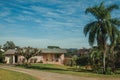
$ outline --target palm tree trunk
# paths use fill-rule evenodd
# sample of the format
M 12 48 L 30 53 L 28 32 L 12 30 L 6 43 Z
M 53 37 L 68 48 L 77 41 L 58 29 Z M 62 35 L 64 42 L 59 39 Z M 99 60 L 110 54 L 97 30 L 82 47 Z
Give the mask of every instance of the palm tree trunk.
M 115 71 L 115 60 L 114 51 L 115 43 L 116 42 L 112 43 L 110 50 L 112 63 L 111 67 L 113 74 Z
M 114 51 L 112 51 L 111 56 L 112 54 L 111 58 L 112 62 L 111 68 L 113 73 L 115 72 L 115 60 Z
M 105 67 L 106 63 L 106 58 L 105 60 L 106 56 L 106 55 L 107 54 L 103 53 L 103 74 L 105 74 L 106 70 L 106 65 Z
M 107 49 L 107 45 L 104 46 L 103 57 L 103 74 L 107 73 L 106 72 L 106 59 Z

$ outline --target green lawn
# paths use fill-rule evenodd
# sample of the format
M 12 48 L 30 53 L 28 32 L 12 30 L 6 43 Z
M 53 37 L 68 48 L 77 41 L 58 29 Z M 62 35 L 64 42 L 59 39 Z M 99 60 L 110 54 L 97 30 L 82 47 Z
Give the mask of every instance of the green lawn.
M 17 72 L 3 69 L 0 69 L 0 80 L 37 80 L 37 79 L 29 75 Z
M 94 73 L 91 71 L 83 70 L 77 71 L 73 70 L 76 68 L 74 67 L 65 66 L 61 65 L 49 64 L 30 64 L 32 65 L 26 68 L 33 69 L 35 69 L 40 70 L 52 72 L 64 74 L 67 74 L 79 76 L 93 77 L 109 78 L 120 78 L 120 71 L 118 74 L 108 75 L 98 74 Z

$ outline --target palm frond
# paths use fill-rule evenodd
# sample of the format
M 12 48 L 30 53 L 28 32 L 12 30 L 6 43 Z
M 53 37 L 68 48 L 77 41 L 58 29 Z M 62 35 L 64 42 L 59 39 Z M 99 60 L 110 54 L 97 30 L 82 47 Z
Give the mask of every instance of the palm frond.
M 112 47 L 116 45 L 117 40 L 119 36 L 119 30 L 117 28 L 117 26 L 116 28 L 113 24 L 112 27 L 112 35 L 110 37 L 110 42 L 111 42 L 110 46 Z
M 113 5 L 108 6 L 107 10 L 110 12 L 114 10 L 115 9 L 119 9 L 119 6 L 115 4 Z
M 96 33 L 98 28 L 97 24 L 98 23 L 94 24 L 89 33 L 89 42 L 90 46 L 93 46 L 94 43 L 96 38 Z
M 90 13 L 97 19 L 99 19 L 99 9 L 96 5 L 95 7 L 87 8 L 85 12 L 86 13 Z
M 89 33 L 92 27 L 96 25 L 95 24 L 98 22 L 96 21 L 93 22 L 88 24 L 84 27 L 83 33 L 84 31 L 85 36 Z
M 115 25 L 118 26 L 120 26 L 120 20 L 116 18 L 112 19 L 110 19 L 110 22 Z
M 101 2 L 99 7 L 100 9 L 104 9 L 105 8 L 104 3 L 104 2 L 105 1 Z

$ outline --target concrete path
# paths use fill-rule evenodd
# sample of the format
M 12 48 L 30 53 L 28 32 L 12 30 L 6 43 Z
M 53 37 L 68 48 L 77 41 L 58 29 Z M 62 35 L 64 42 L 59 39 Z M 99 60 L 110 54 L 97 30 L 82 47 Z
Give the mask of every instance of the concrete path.
M 33 76 L 34 77 L 38 78 L 38 80 L 106 80 L 104 79 L 98 78 L 94 78 L 82 77 L 70 75 L 64 74 L 55 73 L 42 71 L 36 70 L 27 69 L 19 68 L 8 66 L 0 66 L 0 68 L 10 70 L 19 72 L 28 74 Z M 112 80 L 120 80 L 120 79 L 109 79 Z

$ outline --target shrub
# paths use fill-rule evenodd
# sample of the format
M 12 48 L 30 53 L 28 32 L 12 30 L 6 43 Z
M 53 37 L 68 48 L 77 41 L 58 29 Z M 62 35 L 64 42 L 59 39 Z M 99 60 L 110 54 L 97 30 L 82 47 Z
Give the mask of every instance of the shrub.
M 63 62 L 64 65 L 68 66 L 72 66 L 72 59 L 70 58 L 65 58 Z
M 0 51 L 0 63 L 4 63 L 4 57 L 3 52 Z
M 88 64 L 88 57 L 86 56 L 82 56 L 80 57 L 76 60 L 76 64 L 79 65 L 84 66 Z

